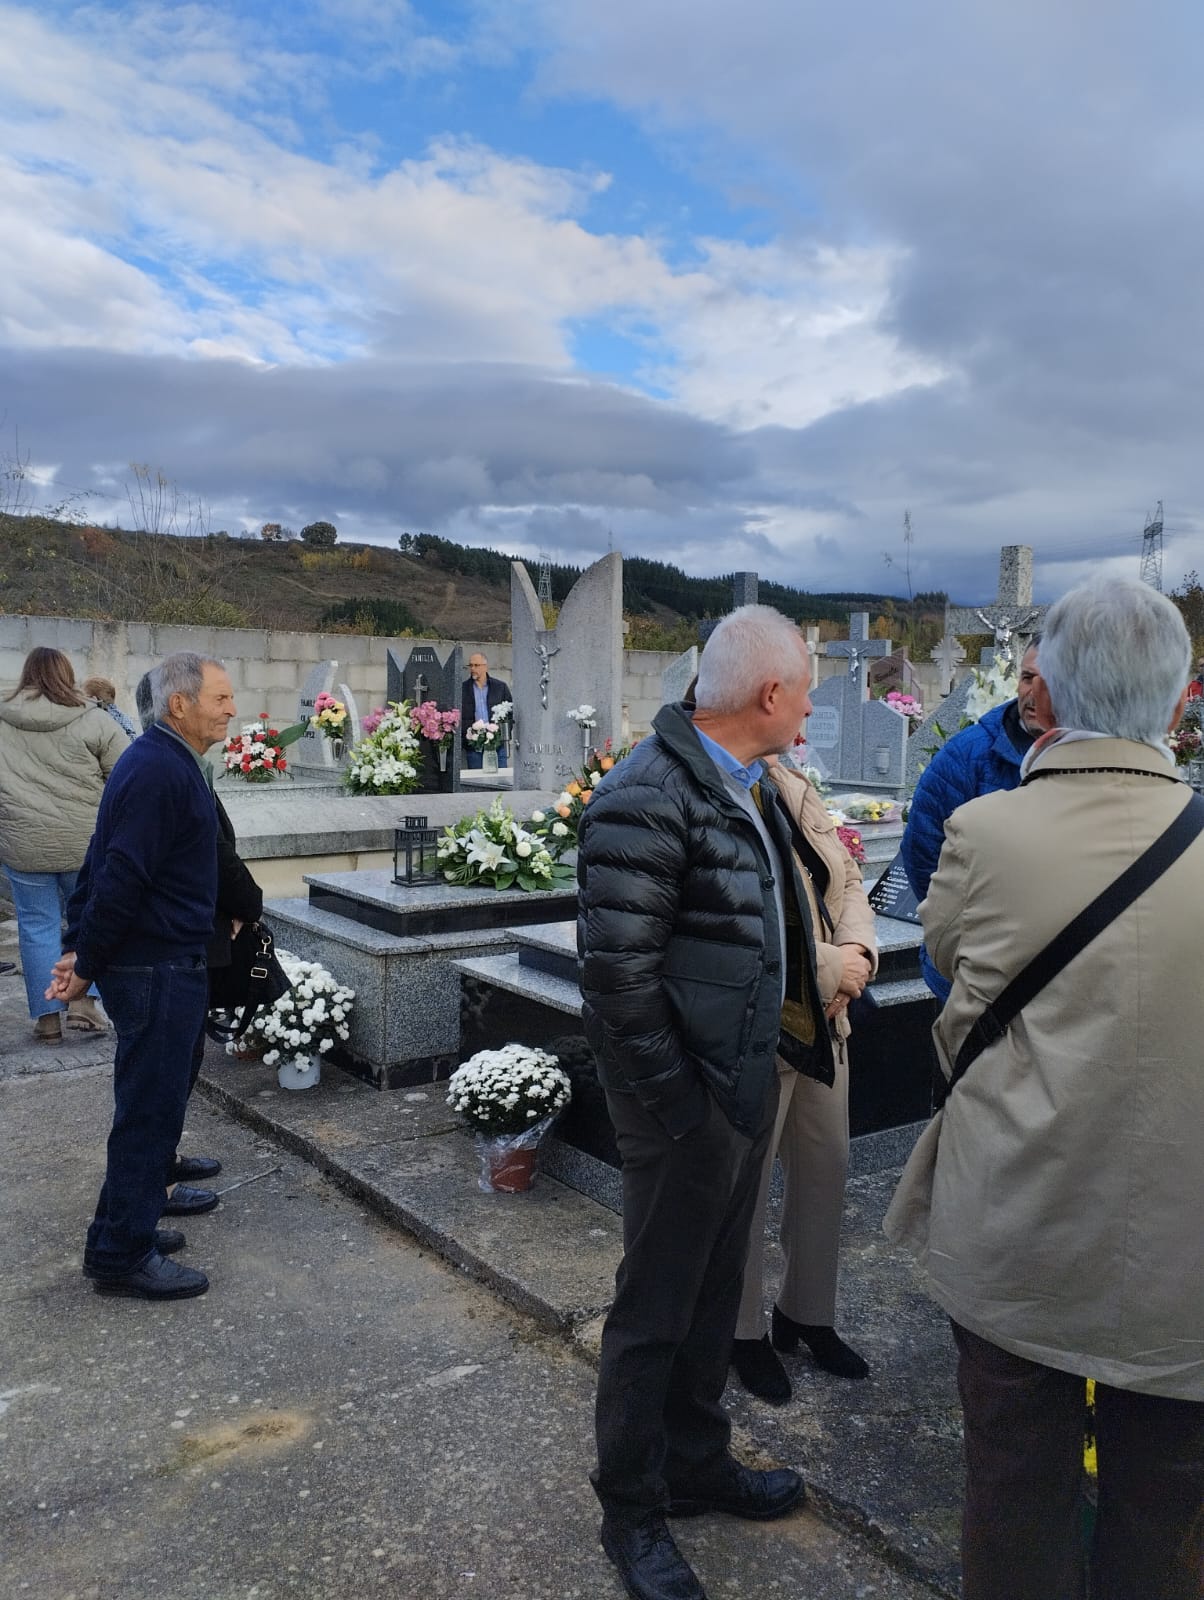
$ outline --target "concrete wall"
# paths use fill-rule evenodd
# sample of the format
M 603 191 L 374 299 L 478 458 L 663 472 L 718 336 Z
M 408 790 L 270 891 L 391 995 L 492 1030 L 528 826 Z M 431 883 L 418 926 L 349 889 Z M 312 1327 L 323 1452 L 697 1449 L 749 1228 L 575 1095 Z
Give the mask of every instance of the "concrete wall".
M 338 682 L 345 682 L 355 696 L 361 714 L 383 703 L 386 683 L 386 655 L 391 646 L 404 653 L 411 644 L 427 642 L 354 635 L 157 625 L 49 617 L 0 616 L 0 690 L 16 682 L 28 651 L 38 645 L 56 647 L 71 657 L 79 679 L 98 674 L 115 682 L 120 707 L 135 717 L 133 690 L 144 671 L 176 650 L 192 650 L 224 660 L 230 671 L 241 715 L 249 719 L 264 709 L 281 727 L 297 719 L 299 689 L 312 665 L 325 658 L 339 661 Z M 632 733 L 646 733 L 660 704 L 660 677 L 677 653 L 625 650 L 623 696 Z M 512 682 L 511 644 L 471 639 L 463 641 L 464 658 L 481 649 L 495 674 Z M 927 705 L 937 704 L 935 664 L 916 664 Z M 846 669 L 842 660 L 820 658 L 821 679 Z

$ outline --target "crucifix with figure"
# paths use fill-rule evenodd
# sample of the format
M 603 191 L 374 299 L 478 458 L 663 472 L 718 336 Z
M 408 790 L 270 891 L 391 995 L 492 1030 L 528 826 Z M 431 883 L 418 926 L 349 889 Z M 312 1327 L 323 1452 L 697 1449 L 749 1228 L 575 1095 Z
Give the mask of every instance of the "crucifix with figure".
M 1029 546 L 1006 546 L 1001 548 L 997 599 L 993 603 L 968 607 L 946 607 L 945 634 L 951 636 L 989 632 L 994 636 L 993 648 L 983 656 L 984 662 L 995 661 L 1001 666 L 1014 665 L 1033 634 L 1038 631 L 1047 608 L 1033 605 L 1033 551 Z
M 858 698 L 866 699 L 869 660 L 892 654 L 891 640 L 871 640 L 869 636 L 869 615 L 866 611 L 850 614 L 850 637 L 845 640 L 828 642 L 825 652 L 828 656 L 848 657 L 848 676 L 856 680 Z

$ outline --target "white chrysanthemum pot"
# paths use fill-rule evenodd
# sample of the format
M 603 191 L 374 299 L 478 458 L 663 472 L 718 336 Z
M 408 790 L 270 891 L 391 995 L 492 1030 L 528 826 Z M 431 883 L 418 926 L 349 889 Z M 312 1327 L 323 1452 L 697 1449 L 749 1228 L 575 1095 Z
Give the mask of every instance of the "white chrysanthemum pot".
M 317 1086 L 320 1080 L 321 1063 L 319 1055 L 315 1054 L 297 1056 L 281 1061 L 277 1069 L 278 1083 L 281 1088 L 287 1090 L 301 1090 Z

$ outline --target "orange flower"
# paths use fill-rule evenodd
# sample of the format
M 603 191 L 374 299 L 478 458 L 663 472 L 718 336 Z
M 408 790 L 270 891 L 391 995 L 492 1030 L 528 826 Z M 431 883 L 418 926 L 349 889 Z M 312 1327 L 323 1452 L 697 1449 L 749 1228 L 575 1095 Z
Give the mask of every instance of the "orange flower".
M 599 763 L 601 770 L 605 772 L 611 770 L 615 763 L 614 758 L 608 755 L 601 756 Z
M 571 795 L 576 796 L 581 793 L 581 785 L 574 779 L 568 783 L 565 791 Z
M 571 814 L 571 808 L 567 806 L 557 806 L 556 809 L 557 814 L 562 818 L 568 818 Z

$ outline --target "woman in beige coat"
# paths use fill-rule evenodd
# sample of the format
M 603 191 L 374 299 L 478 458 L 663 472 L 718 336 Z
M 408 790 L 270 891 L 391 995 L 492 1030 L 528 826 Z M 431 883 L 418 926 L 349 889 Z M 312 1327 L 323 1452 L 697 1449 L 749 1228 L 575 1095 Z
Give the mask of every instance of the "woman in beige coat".
M 849 1149 L 848 1114 L 848 1004 L 861 993 L 878 966 L 873 917 L 864 889 L 861 870 L 839 837 L 836 825 L 808 780 L 794 770 L 775 763 L 768 774 L 808 847 L 809 860 L 800 859 L 815 939 L 820 996 L 834 1043 L 835 1081 L 831 1087 L 805 1076 L 778 1058 L 779 1102 L 774 1136 L 768 1151 L 752 1226 L 732 1361 L 747 1390 L 777 1405 L 791 1398 L 790 1380 L 774 1351 L 793 1352 L 801 1339 L 822 1368 L 848 1378 L 863 1378 L 869 1370 L 865 1360 L 836 1334 L 834 1329 L 840 1232 Z M 781 1161 L 784 1180 L 781 1239 L 786 1268 L 772 1316 L 772 1344 L 764 1329 L 762 1264 L 767 1204 L 775 1153 Z
M 1085 1379 L 1094 1378 L 1100 1499 L 1090 1566 L 1092 1600 L 1200 1600 L 1204 1587 L 1204 996 L 1198 957 L 1204 937 L 1204 837 L 1197 837 L 1177 862 L 1048 981 L 952 1087 L 944 1109 L 920 1138 L 886 1218 L 888 1235 L 919 1250 L 932 1294 L 952 1320 L 965 1424 L 967 1482 L 962 1544 L 964 1600 L 1080 1600 L 1084 1583 L 1080 1515 Z M 1049 611 L 1039 657 L 1057 723 L 1027 756 L 1020 789 L 974 800 L 953 813 L 921 916 L 927 949 L 953 989 L 933 1031 L 945 1075 L 985 1008 L 1077 915 L 1130 867 L 1191 802 L 1164 741 L 1181 713 L 1191 663 L 1187 631 L 1171 602 L 1136 580 L 1097 579 L 1068 594 Z
M 0 858 L 9 879 L 18 921 L 18 940 L 35 1038 L 52 1043 L 62 1038 L 62 1012 L 66 1009 L 68 1026 L 89 1031 L 104 1031 L 93 997 L 86 997 L 67 1006 L 44 998 L 53 965 L 61 954 L 61 916 L 92 834 L 104 782 L 129 742 L 117 723 L 77 691 L 71 661 L 56 649 L 37 647 L 27 656 L 18 685 L 0 704 Z

